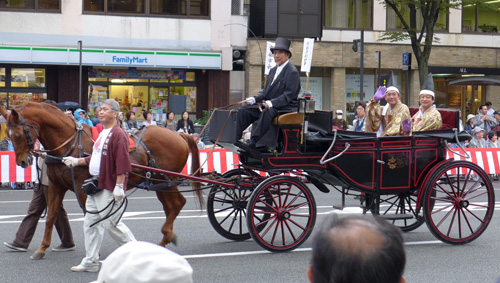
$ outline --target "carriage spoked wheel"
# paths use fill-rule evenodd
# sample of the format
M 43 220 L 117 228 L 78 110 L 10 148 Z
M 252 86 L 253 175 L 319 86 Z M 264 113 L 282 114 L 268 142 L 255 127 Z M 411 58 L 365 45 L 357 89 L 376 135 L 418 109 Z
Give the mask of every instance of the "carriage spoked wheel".
M 417 198 L 416 191 L 412 192 L 408 191 L 407 192 L 403 192 L 393 195 L 381 195 L 380 198 L 379 215 L 394 225 L 400 228 L 402 231 L 407 232 L 414 230 L 421 226 L 424 222 L 423 212 L 421 210 L 417 212 L 416 207 L 416 202 Z
M 307 186 L 297 178 L 281 175 L 271 177 L 260 183 L 254 191 L 248 203 L 247 212 L 247 223 L 250 234 L 255 241 L 262 247 L 273 252 L 283 252 L 292 250 L 301 245 L 310 235 L 314 226 L 316 218 L 316 206 L 314 198 Z
M 493 214 L 495 202 L 494 190 L 491 182 L 484 170 L 475 164 L 467 161 L 452 161 L 441 166 L 433 173 L 426 186 L 423 198 L 424 213 L 426 224 L 435 237 L 446 243 L 455 244 L 464 244 L 473 241 L 482 234 L 489 224 Z
M 253 188 L 241 187 L 234 189 L 221 186 L 213 186 L 209 193 L 207 204 L 207 213 L 210 223 L 217 233 L 230 240 L 239 241 L 243 241 L 251 238 L 246 225 L 246 207 Z M 242 177 L 233 180 L 232 183 L 239 182 L 247 179 L 252 182 L 254 178 L 261 177 L 255 171 L 242 168 L 237 168 L 226 172 L 221 176 L 224 178 L 229 178 L 237 176 Z

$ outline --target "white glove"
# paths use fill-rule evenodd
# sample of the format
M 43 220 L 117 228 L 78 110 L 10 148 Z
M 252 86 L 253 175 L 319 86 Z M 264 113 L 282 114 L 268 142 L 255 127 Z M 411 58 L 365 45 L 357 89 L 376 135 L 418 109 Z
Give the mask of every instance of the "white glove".
M 267 103 L 267 108 L 269 109 L 273 107 L 272 102 L 269 100 L 265 101 L 266 105 Z
M 124 199 L 125 195 L 123 186 L 125 186 L 122 184 L 116 184 L 116 185 L 113 191 L 113 195 L 115 202 L 119 202 Z
M 72 157 L 73 156 L 69 156 L 67 157 L 63 157 L 62 162 L 67 166 L 70 168 L 72 168 L 78 166 L 78 162 L 79 162 L 78 158 Z
M 255 97 L 249 97 L 246 99 L 246 103 L 251 105 L 254 104 L 255 104 L 256 100 L 255 101 Z

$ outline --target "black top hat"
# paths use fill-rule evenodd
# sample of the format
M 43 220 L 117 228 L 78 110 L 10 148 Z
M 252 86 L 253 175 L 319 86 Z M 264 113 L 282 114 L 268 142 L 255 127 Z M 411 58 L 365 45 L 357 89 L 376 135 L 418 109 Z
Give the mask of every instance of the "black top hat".
M 290 47 L 291 42 L 287 39 L 282 37 L 278 37 L 275 41 L 275 45 L 274 48 L 271 48 L 271 52 L 274 52 L 274 50 L 280 50 L 287 51 L 290 55 L 291 58 L 292 56 L 292 54 L 289 49 Z

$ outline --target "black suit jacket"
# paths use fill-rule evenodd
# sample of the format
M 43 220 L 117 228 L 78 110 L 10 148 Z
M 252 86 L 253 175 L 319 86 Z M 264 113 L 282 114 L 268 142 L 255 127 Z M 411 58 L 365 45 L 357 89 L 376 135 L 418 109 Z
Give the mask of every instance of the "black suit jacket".
M 299 73 L 295 66 L 288 62 L 287 64 L 279 74 L 274 83 L 272 83 L 278 66 L 271 68 L 269 75 L 264 91 L 258 96 L 256 98 L 256 102 L 260 102 L 263 100 L 270 100 L 274 108 L 281 110 L 297 110 L 298 103 L 297 99 L 300 91 L 300 78 Z

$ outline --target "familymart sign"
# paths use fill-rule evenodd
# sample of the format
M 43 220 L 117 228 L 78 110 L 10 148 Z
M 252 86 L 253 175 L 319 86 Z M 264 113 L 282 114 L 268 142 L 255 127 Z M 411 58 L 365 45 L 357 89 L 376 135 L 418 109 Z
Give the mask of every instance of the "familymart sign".
M 138 67 L 152 67 L 183 68 L 187 69 L 192 68 L 217 69 L 221 69 L 221 54 L 214 52 L 187 52 L 165 51 L 139 51 L 108 49 L 82 49 L 82 64 L 90 66 L 115 66 Z M 0 63 L 52 64 L 78 65 L 80 61 L 80 50 L 71 48 L 32 47 L 10 46 L 0 46 Z

